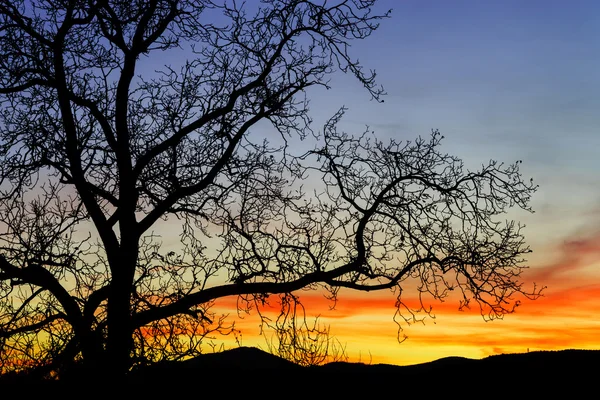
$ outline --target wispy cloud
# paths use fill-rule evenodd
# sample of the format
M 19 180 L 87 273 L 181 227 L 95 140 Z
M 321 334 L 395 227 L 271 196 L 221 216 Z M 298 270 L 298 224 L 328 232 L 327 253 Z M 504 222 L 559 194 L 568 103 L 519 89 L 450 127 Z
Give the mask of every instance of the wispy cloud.
M 578 237 L 565 240 L 557 246 L 554 260 L 545 265 L 535 266 L 526 272 L 524 276 L 528 281 L 532 281 L 550 288 L 555 287 L 563 287 L 577 283 L 589 282 L 588 270 L 596 264 L 600 265 L 600 232 L 596 232 L 585 237 Z

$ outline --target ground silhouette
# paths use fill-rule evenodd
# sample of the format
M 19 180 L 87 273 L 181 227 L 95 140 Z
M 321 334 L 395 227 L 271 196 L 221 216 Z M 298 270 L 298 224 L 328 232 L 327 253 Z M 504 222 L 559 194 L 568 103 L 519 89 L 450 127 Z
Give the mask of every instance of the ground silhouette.
M 345 362 L 335 362 L 315 367 L 303 367 L 254 347 L 240 347 L 221 352 L 204 354 L 189 360 L 164 362 L 135 370 L 130 374 L 128 384 L 124 390 L 140 394 L 179 388 L 189 389 L 205 387 L 221 391 L 228 396 L 258 395 L 268 391 L 272 393 L 291 393 L 290 398 L 294 398 L 306 391 L 312 391 L 317 398 L 334 395 L 350 394 L 373 397 L 385 394 L 391 389 L 409 393 L 435 394 L 440 396 L 457 392 L 467 394 L 485 390 L 488 398 L 538 396 L 544 394 L 569 393 L 570 398 L 577 393 L 592 393 L 596 391 L 600 350 L 585 350 L 535 351 L 527 353 L 494 355 L 479 359 L 460 357 L 448 357 L 429 362 L 404 366 L 385 364 L 372 364 Z M 0 377 L 0 391 L 11 387 L 30 390 L 42 387 L 46 391 L 54 389 L 62 391 L 75 386 L 88 385 L 92 383 L 79 377 L 53 383 L 24 375 Z M 94 382 L 97 394 L 108 393 L 117 386 L 101 385 Z

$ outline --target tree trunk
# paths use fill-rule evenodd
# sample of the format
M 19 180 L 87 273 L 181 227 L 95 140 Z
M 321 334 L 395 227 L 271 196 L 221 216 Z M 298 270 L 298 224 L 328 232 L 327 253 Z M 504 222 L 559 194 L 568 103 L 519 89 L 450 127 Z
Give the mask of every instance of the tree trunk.
M 107 363 L 106 367 L 110 370 L 110 375 L 120 376 L 124 376 L 129 369 L 130 363 L 130 354 L 133 346 L 130 322 L 129 292 L 127 287 L 113 278 L 113 282 L 111 285 L 111 292 L 108 299 Z
M 86 369 L 90 369 L 97 370 L 101 369 L 104 362 L 105 354 L 101 334 L 93 331 L 90 328 L 81 339 L 81 348 L 84 364 L 86 365 Z
M 118 265 L 111 264 L 112 274 L 112 279 L 108 298 L 107 319 L 108 324 L 107 329 L 107 350 L 106 367 L 109 376 L 119 379 L 124 377 L 128 371 L 131 365 L 130 355 L 133 349 L 133 333 L 131 325 L 131 295 L 136 262 L 137 262 L 137 249 L 126 251 L 121 251 L 118 260 Z

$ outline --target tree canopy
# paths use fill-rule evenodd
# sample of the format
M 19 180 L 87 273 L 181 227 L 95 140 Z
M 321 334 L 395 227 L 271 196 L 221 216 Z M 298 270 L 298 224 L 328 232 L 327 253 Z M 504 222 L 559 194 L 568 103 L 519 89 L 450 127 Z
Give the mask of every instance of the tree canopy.
M 312 87 L 328 87 L 330 75 L 340 71 L 354 76 L 373 100 L 380 101 L 385 92 L 349 51 L 351 42 L 368 38 L 390 12 L 378 12 L 376 0 L 305 1 L 301 0 L 264 0 L 250 5 L 235 1 L 189 0 L 0 0 L 0 372 L 44 365 L 56 372 L 79 360 L 93 368 L 110 364 L 114 373 L 125 373 L 132 365 L 199 354 L 202 340 L 209 332 L 228 330 L 227 320 L 210 311 L 216 299 L 238 295 L 241 303 L 261 302 L 276 294 L 293 301 L 299 289 L 325 290 L 334 299 L 340 288 L 368 291 L 396 289 L 400 293 L 407 282 L 417 282 L 418 291 L 442 300 L 451 290 L 461 293 L 462 304 L 477 303 L 486 317 L 495 318 L 513 311 L 521 296 L 538 297 L 539 289 L 525 290 L 521 277 L 528 248 L 519 223 L 500 219 L 512 206 L 527 210 L 536 186 L 521 176 L 518 163 L 487 162 L 475 171 L 468 170 L 460 159 L 440 151 L 442 135 L 436 130 L 429 137 L 382 141 L 370 129 L 357 135 L 339 131 L 343 107 L 318 131 L 311 124 L 308 96 Z M 178 221 L 178 237 L 165 227 L 164 222 Z

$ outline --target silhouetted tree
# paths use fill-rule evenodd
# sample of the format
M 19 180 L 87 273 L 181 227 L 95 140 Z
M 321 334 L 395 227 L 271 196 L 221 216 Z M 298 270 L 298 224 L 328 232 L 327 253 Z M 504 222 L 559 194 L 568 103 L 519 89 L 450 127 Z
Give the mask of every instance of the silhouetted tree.
M 475 172 L 465 170 L 460 159 L 439 152 L 441 136 L 436 131 L 428 140 L 380 142 L 370 131 L 355 138 L 336 129 L 344 110 L 336 114 L 318 134 L 311 131 L 306 90 L 313 86 L 327 87 L 330 74 L 338 70 L 354 75 L 376 101 L 384 92 L 348 53 L 351 41 L 368 37 L 387 14 L 374 13 L 375 0 L 314 1 L 265 0 L 261 3 L 207 0 L 0 0 L 0 219 L 1 223 L 0 288 L 0 370 L 6 371 L 42 365 L 65 367 L 76 360 L 121 376 L 135 363 L 195 355 L 202 338 L 214 331 L 231 331 L 223 318 L 210 311 L 215 299 L 239 295 L 241 307 L 306 288 L 326 288 L 334 299 L 340 287 L 362 290 L 401 289 L 409 279 L 418 283 L 418 290 L 442 299 L 451 289 L 461 292 L 464 303 L 475 301 L 487 317 L 500 317 L 518 304 L 517 294 L 538 295 L 521 287 L 522 256 L 529 251 L 518 224 L 496 221 L 511 206 L 527 209 L 535 186 L 522 180 L 517 164 L 505 165 L 492 161 Z M 170 243 L 176 221 L 181 229 L 177 244 Z M 318 188 L 304 192 L 303 181 Z

